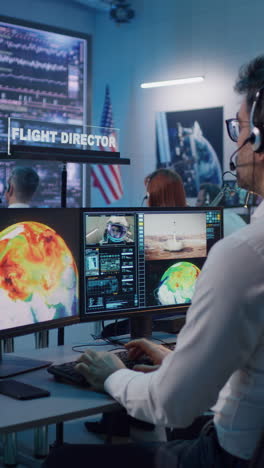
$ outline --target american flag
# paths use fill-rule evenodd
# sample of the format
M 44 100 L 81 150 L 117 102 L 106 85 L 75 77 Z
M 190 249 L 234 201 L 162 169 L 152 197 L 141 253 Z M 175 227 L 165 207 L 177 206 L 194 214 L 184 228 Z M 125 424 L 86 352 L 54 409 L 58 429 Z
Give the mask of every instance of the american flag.
M 106 204 L 110 204 L 120 199 L 123 195 L 123 189 L 121 177 L 120 166 L 115 164 L 111 165 L 94 164 L 91 168 L 92 186 L 99 189 L 106 203 Z M 109 85 L 106 86 L 104 105 L 101 121 L 101 127 L 105 127 L 102 130 L 103 134 L 107 136 L 113 135 L 114 131 L 113 129 L 114 125 L 113 120 L 112 107 L 110 97 Z M 111 151 L 116 151 L 116 149 L 111 148 Z M 106 150 L 106 148 L 102 148 L 102 150 Z

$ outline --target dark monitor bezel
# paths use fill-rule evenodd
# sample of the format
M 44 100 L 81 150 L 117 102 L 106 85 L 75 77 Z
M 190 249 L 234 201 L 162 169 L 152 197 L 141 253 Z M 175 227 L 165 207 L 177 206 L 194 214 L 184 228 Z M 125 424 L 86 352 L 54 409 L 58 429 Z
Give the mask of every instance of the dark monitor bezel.
M 137 310 L 128 309 L 124 310 L 103 311 L 101 312 L 85 314 L 82 312 L 85 306 L 84 301 L 84 252 L 81 250 L 80 265 L 80 286 L 81 290 L 80 295 L 83 301 L 81 305 L 80 320 L 81 323 L 97 321 L 116 320 L 128 318 L 137 319 L 159 315 L 159 318 L 171 316 L 182 318 L 186 316 L 187 311 L 191 304 L 179 305 L 175 305 L 164 307 L 149 307 L 145 309 Z M 176 207 L 172 208 L 164 207 L 126 207 L 94 208 L 81 208 L 81 231 L 84 237 L 84 229 L 85 227 L 83 222 L 84 218 L 83 214 L 86 212 L 93 214 L 94 213 L 125 214 L 132 212 L 150 213 L 157 212 L 170 212 L 174 210 L 178 212 L 196 212 L 219 211 L 221 212 L 221 236 L 219 240 L 223 238 L 223 207 L 212 207 L 208 206 L 204 207 L 188 207 Z M 84 243 L 83 241 L 82 249 L 84 249 Z
M 42 331 L 47 330 L 61 328 L 66 326 L 80 323 L 80 312 L 82 305 L 82 301 L 80 296 L 81 272 L 80 268 L 81 252 L 80 245 L 79 247 L 79 253 L 78 251 L 79 258 L 79 312 L 77 315 L 71 316 L 29 324 L 23 325 L 16 327 L 0 330 L 0 339 L 12 338 L 13 337 L 25 335 Z M 15 210 L 21 211 L 22 209 L 25 213 L 30 214 L 30 211 L 37 210 L 45 212 L 48 210 L 51 212 L 54 210 L 54 214 L 63 209 L 61 208 L 38 208 L 40 209 L 32 208 L 18 208 Z M 65 210 L 70 210 L 75 211 L 79 221 L 79 228 L 81 228 L 81 215 L 80 208 L 63 208 Z M 7 210 L 12 213 L 15 209 L 4 208 L 3 210 Z M 3 215 L 3 211 L 1 210 L 1 216 Z M 81 230 L 80 235 L 81 237 Z

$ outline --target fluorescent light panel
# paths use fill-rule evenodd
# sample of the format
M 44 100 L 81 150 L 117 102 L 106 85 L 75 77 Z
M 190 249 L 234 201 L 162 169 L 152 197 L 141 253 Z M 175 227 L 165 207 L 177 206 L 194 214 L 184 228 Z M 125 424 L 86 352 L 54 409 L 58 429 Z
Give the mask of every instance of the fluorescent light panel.
M 204 81 L 204 77 L 202 76 L 196 76 L 198 77 L 194 77 L 178 79 L 173 80 L 156 82 L 144 83 L 140 84 L 141 88 L 150 88 L 168 86 L 178 85 L 187 84 L 196 83 Z

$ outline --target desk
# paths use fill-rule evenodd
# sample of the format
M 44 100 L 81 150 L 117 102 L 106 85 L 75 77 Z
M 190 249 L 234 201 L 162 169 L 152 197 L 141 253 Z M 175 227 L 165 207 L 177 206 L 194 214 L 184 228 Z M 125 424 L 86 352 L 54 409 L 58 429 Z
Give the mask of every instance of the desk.
M 12 433 L 40 426 L 54 424 L 108 411 L 113 411 L 121 407 L 111 396 L 73 385 L 57 382 L 52 375 L 47 372 L 46 368 L 18 375 L 12 378 L 49 390 L 51 395 L 45 398 L 23 401 L 0 395 L 1 414 L 0 423 L 0 434 Z M 60 363 L 77 359 L 80 354 L 73 351 L 70 346 L 60 346 L 53 348 L 35 349 L 28 352 L 16 353 L 17 355 L 37 359 L 49 360 L 53 362 Z M 103 349 L 112 349 L 114 346 L 104 346 Z
M 120 405 L 111 397 L 105 394 L 94 392 L 88 389 L 58 382 L 47 372 L 46 368 L 15 376 L 14 379 L 19 380 L 46 389 L 52 393 L 50 397 L 26 401 L 16 400 L 0 394 L 1 415 L 0 422 L 0 433 L 25 430 L 33 427 L 66 421 L 120 408 Z M 79 354 L 73 352 L 69 346 L 63 346 L 61 347 L 32 350 L 28 353 L 19 353 L 19 355 L 39 359 L 49 360 L 58 363 L 66 362 L 77 359 Z

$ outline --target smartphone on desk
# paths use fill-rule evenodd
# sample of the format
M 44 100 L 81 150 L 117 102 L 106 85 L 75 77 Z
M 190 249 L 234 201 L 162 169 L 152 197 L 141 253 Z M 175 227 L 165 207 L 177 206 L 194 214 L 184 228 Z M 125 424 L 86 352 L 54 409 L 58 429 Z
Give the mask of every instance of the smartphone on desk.
M 0 381 L 0 393 L 13 398 L 21 400 L 28 400 L 32 399 L 45 397 L 50 396 L 50 392 L 48 391 L 32 385 L 18 381 L 14 379 L 7 379 Z

